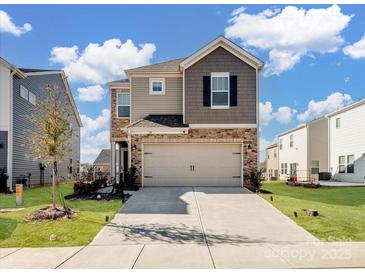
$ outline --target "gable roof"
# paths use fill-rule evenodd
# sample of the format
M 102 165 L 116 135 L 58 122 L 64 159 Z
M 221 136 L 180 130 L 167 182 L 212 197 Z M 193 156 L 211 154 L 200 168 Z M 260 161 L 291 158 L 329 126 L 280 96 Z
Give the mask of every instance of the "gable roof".
M 15 75 L 21 78 L 25 78 L 26 77 L 24 73 L 14 65 L 10 63 L 6 60 L 4 58 L 0 57 L 0 64 L 4 66 L 11 71 L 15 73 Z
M 264 62 L 247 51 L 242 48 L 223 36 L 220 36 L 215 39 L 191 55 L 185 58 L 180 58 L 168 61 L 145 66 L 135 68 L 126 70 L 125 71 L 128 76 L 131 73 L 178 73 L 185 69 L 186 69 L 219 47 L 223 48 L 243 61 L 247 63 L 256 69 L 260 69 L 264 66 Z
M 325 116 L 327 117 L 331 117 L 333 116 L 347 111 L 353 109 L 362 105 L 365 104 L 365 99 L 361 99 L 363 100 L 360 100 L 356 102 L 345 107 L 330 113 Z
M 131 69 L 125 71 L 127 74 L 131 72 L 179 72 L 180 70 L 180 63 L 187 58 L 177 58 L 179 59 L 175 59 L 168 61 L 145 66 L 135 68 Z
M 261 69 L 265 63 L 263 61 L 248 52 L 228 39 L 223 36 L 220 36 L 215 39 L 194 53 L 183 61 L 180 65 L 182 69 L 186 69 L 219 47 L 221 47 L 228 51 L 243 61 L 247 63 L 253 67 L 257 69 Z
M 110 149 L 102 149 L 97 157 L 94 162 L 94 165 L 99 164 L 110 164 L 111 162 L 111 153 Z
M 152 128 L 158 127 L 160 128 L 164 127 L 173 128 L 179 128 L 186 127 L 188 126 L 183 123 L 183 115 L 148 115 L 148 116 L 133 123 L 126 127 L 127 128 L 137 127 Z
M 274 148 L 278 146 L 278 145 L 279 144 L 275 143 L 273 144 L 272 144 L 268 146 L 265 148 L 266 150 Z

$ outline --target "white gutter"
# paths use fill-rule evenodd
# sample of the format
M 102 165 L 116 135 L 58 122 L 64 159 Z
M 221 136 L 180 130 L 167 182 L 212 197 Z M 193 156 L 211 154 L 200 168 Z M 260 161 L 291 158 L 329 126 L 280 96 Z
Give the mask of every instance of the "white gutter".
M 18 72 L 14 69 L 10 74 L 10 121 L 8 135 L 8 156 L 7 169 L 7 173 L 9 177 L 7 183 L 8 186 L 10 191 L 14 190 L 13 189 L 12 184 L 13 186 L 13 169 L 12 171 L 13 163 L 13 79 L 14 75 Z

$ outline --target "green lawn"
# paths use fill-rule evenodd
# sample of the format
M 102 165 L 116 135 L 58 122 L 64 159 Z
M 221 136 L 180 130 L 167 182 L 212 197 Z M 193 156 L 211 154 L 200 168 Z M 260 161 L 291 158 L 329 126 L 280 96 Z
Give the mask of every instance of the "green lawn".
M 105 218 L 107 215 L 111 219 L 122 204 L 121 200 L 101 201 L 66 201 L 67 205 L 78 211 L 76 218 L 58 221 L 50 221 L 38 223 L 27 223 L 23 221 L 24 216 L 40 208 L 50 205 L 51 197 L 51 186 L 39 187 L 24 191 L 25 209 L 17 212 L 7 213 L 0 213 L 0 247 L 35 247 L 70 246 L 85 245 L 89 243 L 106 223 Z M 15 195 L 6 195 L 0 194 L 0 208 L 6 208 L 15 207 Z M 73 184 L 60 184 L 60 190 L 64 195 L 72 193 Z M 57 241 L 50 241 L 49 236 L 53 233 L 57 235 Z
M 272 194 L 261 194 L 262 197 L 271 203 L 281 211 L 297 223 L 322 241 L 365 241 L 365 187 L 329 188 L 322 187 L 317 189 L 312 189 L 300 187 L 291 187 L 282 182 L 263 182 L 263 189 L 272 192 Z M 314 217 L 306 216 L 302 209 L 315 209 L 319 211 L 319 217 Z M 294 211 L 298 212 L 298 218 L 294 218 Z M 273 202 L 270 201 L 270 196 L 273 196 Z

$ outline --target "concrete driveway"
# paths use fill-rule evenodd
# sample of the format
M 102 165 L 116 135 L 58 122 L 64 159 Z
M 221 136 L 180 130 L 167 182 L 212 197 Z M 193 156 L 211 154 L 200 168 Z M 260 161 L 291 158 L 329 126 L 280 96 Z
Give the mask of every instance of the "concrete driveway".
M 204 244 L 206 240 L 210 245 L 270 242 L 294 242 L 317 241 L 314 237 L 261 198 L 243 188 L 225 188 L 207 187 L 201 188 L 181 187 L 157 188 L 144 188 L 137 192 L 125 205 L 108 226 L 103 229 L 91 244 L 95 245 L 116 244 L 161 244 L 165 243 L 182 244 Z
M 203 268 L 228 267 L 288 267 L 288 263 L 275 252 L 268 244 L 317 242 L 315 238 L 258 196 L 242 188 L 220 188 L 206 187 L 202 188 L 180 187 L 161 188 L 146 188 L 142 189 L 132 196 L 108 226 L 103 229 L 97 236 L 86 251 L 80 251 L 81 256 L 84 252 L 85 261 L 82 267 L 90 266 L 90 257 L 98 249 L 108 246 L 108 253 L 120 252 L 117 258 L 138 255 L 135 261 L 131 262 L 130 268 Z M 70 268 L 80 267 L 80 255 L 76 256 L 60 267 Z M 266 252 L 265 265 L 261 263 Z

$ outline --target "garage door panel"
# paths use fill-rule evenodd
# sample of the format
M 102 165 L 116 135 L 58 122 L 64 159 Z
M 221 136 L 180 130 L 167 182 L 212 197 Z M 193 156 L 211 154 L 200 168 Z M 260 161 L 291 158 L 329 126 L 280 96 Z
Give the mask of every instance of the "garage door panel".
M 241 145 L 239 144 L 144 144 L 143 171 L 143 182 L 144 186 L 241 186 Z

